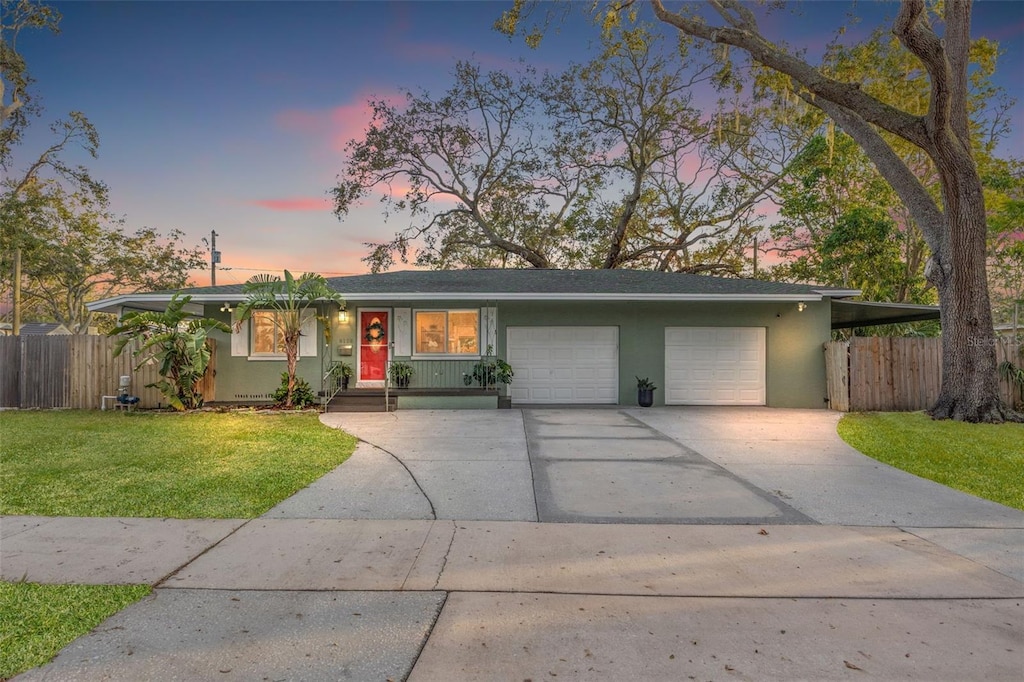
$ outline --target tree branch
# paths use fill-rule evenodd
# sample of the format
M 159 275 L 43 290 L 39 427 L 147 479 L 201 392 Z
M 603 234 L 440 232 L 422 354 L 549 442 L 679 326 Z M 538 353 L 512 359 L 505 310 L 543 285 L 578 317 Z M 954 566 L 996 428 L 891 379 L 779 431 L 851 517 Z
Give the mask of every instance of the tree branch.
M 923 119 L 884 103 L 862 91 L 857 84 L 846 83 L 827 77 L 805 61 L 784 51 L 764 38 L 754 24 L 739 21 L 727 11 L 728 2 L 710 4 L 727 22 L 731 20 L 740 24 L 742 28 L 731 26 L 710 26 L 702 20 L 691 18 L 666 9 L 662 0 L 649 0 L 657 18 L 687 34 L 715 43 L 735 46 L 745 50 L 757 61 L 788 76 L 806 88 L 815 97 L 834 102 L 856 113 L 865 120 L 926 149 L 929 141 Z

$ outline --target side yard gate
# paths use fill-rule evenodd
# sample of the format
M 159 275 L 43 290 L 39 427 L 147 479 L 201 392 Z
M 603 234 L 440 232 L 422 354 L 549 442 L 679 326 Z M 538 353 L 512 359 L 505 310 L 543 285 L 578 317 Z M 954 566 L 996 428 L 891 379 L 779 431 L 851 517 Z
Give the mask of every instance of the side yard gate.
M 828 396 L 831 409 L 842 411 L 914 411 L 928 409 L 937 400 L 941 384 L 942 356 L 941 338 L 865 337 L 855 337 L 848 341 L 827 342 L 824 349 L 826 365 Z M 1012 357 L 1015 346 L 1008 340 L 996 345 L 997 364 L 1007 359 L 1018 364 L 1021 359 Z M 1011 405 L 1014 400 L 1014 387 L 1003 379 L 1000 383 L 1000 393 L 1003 400 Z
M 119 357 L 112 357 L 116 339 L 104 336 L 25 336 L 21 337 L 0 337 L 0 408 L 45 408 L 100 409 L 102 396 L 117 396 L 119 376 L 132 376 L 131 394 L 140 397 L 139 408 L 156 408 L 166 405 L 166 400 L 157 389 L 145 386 L 159 380 L 156 363 L 150 363 L 134 371 L 136 361 L 131 352 L 138 346 L 130 343 Z M 199 387 L 206 401 L 215 400 L 216 348 L 214 344 L 209 371 Z

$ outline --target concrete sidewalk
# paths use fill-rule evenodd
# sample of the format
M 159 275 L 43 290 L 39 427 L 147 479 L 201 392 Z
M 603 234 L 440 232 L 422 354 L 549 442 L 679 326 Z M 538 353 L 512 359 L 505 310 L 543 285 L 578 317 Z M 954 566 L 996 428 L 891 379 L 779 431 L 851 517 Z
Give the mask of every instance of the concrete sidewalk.
M 350 461 L 256 520 L 2 518 L 2 578 L 61 583 L 147 583 L 157 586 L 151 596 L 124 610 L 66 648 L 54 661 L 17 679 L 206 680 L 661 680 L 694 679 L 1019 680 L 1024 669 L 1024 514 L 910 476 L 863 457 L 835 436 L 835 415 L 819 411 L 686 409 L 682 410 L 545 410 L 324 416 L 365 440 Z
M 1016 680 L 1024 663 L 1022 617 L 1023 583 L 898 529 L 808 525 L 759 527 L 751 526 L 584 524 L 501 522 L 257 519 L 236 528 L 222 527 L 225 538 L 209 547 L 194 546 L 195 558 L 178 569 L 173 552 L 152 573 L 171 572 L 150 597 L 128 608 L 64 650 L 52 663 L 17 679 L 138 679 L 476 680 L 564 678 L 586 680 L 718 678 L 740 671 L 750 679 L 819 679 Z M 20 554 L 48 524 L 7 518 L 25 529 L 5 539 L 4 572 L 12 563 L 34 580 L 33 567 L 63 556 L 60 572 L 49 566 L 45 577 L 55 582 L 94 582 L 95 570 L 76 558 L 96 538 L 118 536 L 123 546 L 142 545 L 152 530 L 113 519 L 64 519 L 69 538 L 48 530 L 53 556 Z M 111 562 L 108 575 L 116 582 L 130 582 L 133 574 Z M 91 534 L 70 536 L 77 521 Z M 162 522 L 184 528 L 189 522 Z

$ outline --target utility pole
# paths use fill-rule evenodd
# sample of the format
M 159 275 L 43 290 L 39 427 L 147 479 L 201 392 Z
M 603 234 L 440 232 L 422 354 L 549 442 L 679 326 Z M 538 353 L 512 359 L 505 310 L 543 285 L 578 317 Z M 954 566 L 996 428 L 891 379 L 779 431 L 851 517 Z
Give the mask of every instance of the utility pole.
M 21 316 L 21 290 L 22 262 L 21 249 L 17 247 L 14 251 L 14 271 L 13 294 L 13 307 L 12 336 L 20 336 Z
M 753 243 L 753 276 L 756 277 L 758 270 L 758 240 L 757 236 L 754 236 Z
M 211 276 L 211 286 L 216 286 L 216 265 L 220 263 L 221 257 L 220 259 L 221 254 L 216 248 L 216 237 L 218 236 L 215 230 L 211 230 L 210 254 Z

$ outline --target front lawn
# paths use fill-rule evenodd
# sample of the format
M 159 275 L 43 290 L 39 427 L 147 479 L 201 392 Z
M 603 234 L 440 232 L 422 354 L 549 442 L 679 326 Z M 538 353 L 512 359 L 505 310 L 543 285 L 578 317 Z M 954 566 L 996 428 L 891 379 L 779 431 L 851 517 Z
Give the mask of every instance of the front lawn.
M 356 439 L 342 432 L 322 425 L 313 413 L 131 413 L 91 411 L 0 412 L 0 514 L 59 516 L 108 516 L 193 518 L 255 518 L 346 460 L 355 448 Z
M 148 585 L 52 585 L 0 582 L 0 680 L 8 679 L 18 673 L 47 663 L 67 644 L 90 631 L 103 620 L 150 593 L 151 589 Z
M 973 424 L 950 421 L 935 421 L 923 413 L 912 413 L 854 413 L 845 415 L 839 423 L 838 433 L 847 443 L 870 457 L 913 474 L 974 495 L 1009 506 L 1024 510 L 1024 424 Z

